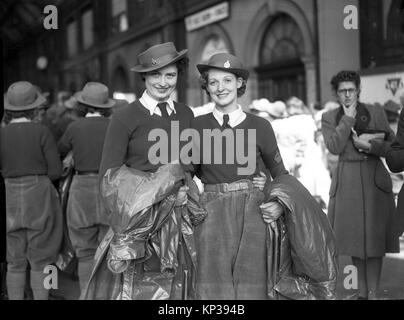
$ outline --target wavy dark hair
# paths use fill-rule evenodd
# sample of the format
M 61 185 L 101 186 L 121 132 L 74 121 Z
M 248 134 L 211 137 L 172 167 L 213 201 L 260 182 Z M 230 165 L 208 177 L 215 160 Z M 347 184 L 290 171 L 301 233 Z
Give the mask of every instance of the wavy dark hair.
M 345 71 L 341 71 L 332 77 L 331 82 L 331 86 L 334 93 L 336 94 L 339 86 L 341 82 L 353 82 L 355 85 L 358 91 L 358 96 L 359 98 L 361 81 L 359 74 L 357 72 L 353 71 L 349 71 L 343 70 Z
M 179 60 L 175 62 L 175 64 L 177 67 L 178 71 L 178 75 L 183 75 L 188 68 L 189 64 L 189 59 L 188 57 L 184 57 Z M 145 75 L 149 72 L 143 72 L 139 74 L 144 82 L 145 80 Z M 151 70 L 150 72 L 152 72 Z
M 88 114 L 86 113 L 93 113 L 98 112 L 104 117 L 109 117 L 112 113 L 112 112 L 111 108 L 98 108 L 90 106 L 84 104 L 79 102 L 76 107 L 77 113 L 79 117 L 84 117 Z
M 11 120 L 24 117 L 31 120 L 34 120 L 38 113 L 38 109 L 36 108 L 33 109 L 21 111 L 18 111 L 4 110 L 4 115 L 3 120 L 5 124 L 9 124 L 11 121 Z
M 202 73 L 199 79 L 201 87 L 209 96 L 209 92 L 207 88 L 208 86 L 208 70 L 203 72 Z M 236 77 L 238 78 L 238 77 L 242 78 L 242 83 L 241 87 L 237 89 L 237 97 L 239 97 L 243 96 L 246 90 L 246 88 L 247 80 L 235 74 Z

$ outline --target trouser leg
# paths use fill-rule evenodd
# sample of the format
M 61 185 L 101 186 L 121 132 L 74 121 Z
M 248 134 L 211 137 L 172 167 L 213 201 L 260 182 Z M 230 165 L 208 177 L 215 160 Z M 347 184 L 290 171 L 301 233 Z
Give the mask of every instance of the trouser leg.
M 94 260 L 91 258 L 79 258 L 78 263 L 78 273 L 80 288 L 81 292 L 84 290 L 90 277 L 92 271 L 93 265 Z
M 15 271 L 9 270 L 7 273 L 6 277 L 7 287 L 8 296 L 9 300 L 23 300 L 24 296 L 24 290 L 25 286 L 26 274 L 25 270 L 23 271 Z
M 31 287 L 33 292 L 34 298 L 34 300 L 48 300 L 49 291 L 45 288 L 44 281 L 46 274 L 43 273 L 43 271 L 35 271 L 31 270 L 30 277 L 31 275 Z

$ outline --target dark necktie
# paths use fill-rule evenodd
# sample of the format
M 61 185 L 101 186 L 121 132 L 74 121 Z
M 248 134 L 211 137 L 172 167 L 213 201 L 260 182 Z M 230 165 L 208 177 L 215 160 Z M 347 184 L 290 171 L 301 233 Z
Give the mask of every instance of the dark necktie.
M 169 117 L 166 106 L 168 104 L 165 102 L 161 102 L 157 104 L 157 108 L 159 108 L 161 112 L 162 117 L 166 119 L 169 118 Z
M 227 128 L 231 128 L 231 126 L 229 124 L 229 116 L 228 114 L 224 114 L 223 117 L 223 123 L 222 127 L 225 129 Z

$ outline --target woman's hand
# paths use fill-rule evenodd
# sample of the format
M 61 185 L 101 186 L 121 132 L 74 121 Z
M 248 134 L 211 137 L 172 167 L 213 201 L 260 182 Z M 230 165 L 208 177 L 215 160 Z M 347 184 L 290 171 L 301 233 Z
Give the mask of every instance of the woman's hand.
M 253 186 L 261 191 L 263 191 L 267 178 L 264 172 L 260 171 L 259 176 L 253 177 Z
M 186 205 L 187 201 L 187 192 L 189 188 L 188 186 L 182 186 L 179 190 L 177 196 L 175 204 L 175 206 L 181 206 Z
M 356 135 L 355 134 L 352 136 L 354 145 L 358 150 L 360 152 L 369 152 L 371 147 L 371 144 L 366 140 L 362 139 Z
M 283 212 L 283 208 L 281 204 L 279 202 L 275 201 L 271 201 L 260 205 L 261 212 L 263 216 L 264 221 L 269 224 L 270 223 L 277 220 L 282 214 Z

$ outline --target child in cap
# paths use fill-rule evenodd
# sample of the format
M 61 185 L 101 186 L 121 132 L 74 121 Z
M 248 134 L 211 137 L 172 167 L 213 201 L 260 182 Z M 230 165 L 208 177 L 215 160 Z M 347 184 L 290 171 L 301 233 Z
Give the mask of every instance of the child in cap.
M 1 130 L 1 170 L 5 179 L 6 199 L 7 263 L 8 261 L 7 282 L 8 295 L 10 300 L 23 300 L 27 266 L 29 262 L 31 270 L 31 286 L 33 291 L 34 299 L 48 299 L 48 292 L 44 285 L 44 268 L 55 261 L 59 252 L 62 238 L 62 216 L 57 192 L 51 181 L 59 178 L 62 172 L 62 167 L 57 150 L 56 143 L 48 128 L 39 123 L 32 121 L 36 117 L 37 110 L 46 100 L 31 83 L 22 81 L 11 84 L 4 98 L 5 115 L 4 119 L 5 125 Z

